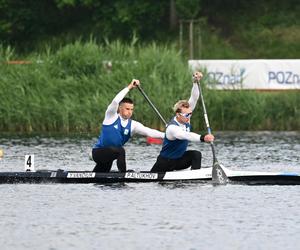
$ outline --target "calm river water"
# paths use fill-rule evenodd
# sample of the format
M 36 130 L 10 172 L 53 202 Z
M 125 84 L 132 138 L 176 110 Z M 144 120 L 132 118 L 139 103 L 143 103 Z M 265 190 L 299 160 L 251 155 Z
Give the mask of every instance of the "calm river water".
M 1 249 L 149 249 L 251 249 L 256 250 L 275 249 L 299 249 L 300 241 L 300 186 L 252 186 L 236 185 L 216 186 L 200 183 L 173 183 L 169 184 L 149 183 L 130 183 L 128 184 L 100 185 L 90 184 L 8 184 L 0 185 L 0 243 Z M 215 145 L 219 162 L 230 168 L 234 169 L 300 172 L 300 132 L 281 132 L 231 133 L 217 133 Z M 94 164 L 88 157 L 90 148 L 97 138 L 45 138 L 41 137 L 25 138 L 2 138 L 0 140 L 0 146 L 5 152 L 4 158 L 0 161 L 1 171 L 22 171 L 24 167 L 24 154 L 35 154 L 35 169 L 47 169 L 92 170 Z M 126 148 L 128 168 L 146 170 L 151 168 L 160 149 L 158 145 L 146 145 L 145 140 L 141 138 L 127 144 Z M 211 151 L 208 144 L 191 144 L 191 148 L 200 149 L 204 156 L 203 165 L 210 166 L 212 161 Z

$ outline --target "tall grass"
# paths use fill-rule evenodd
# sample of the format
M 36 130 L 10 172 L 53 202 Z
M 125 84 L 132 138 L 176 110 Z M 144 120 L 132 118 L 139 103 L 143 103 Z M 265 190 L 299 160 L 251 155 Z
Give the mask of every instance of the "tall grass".
M 266 92 L 244 91 L 208 91 L 207 96 L 210 118 L 214 121 L 214 127 L 219 130 L 299 130 L 300 126 L 300 91 L 276 92 Z
M 23 58 L 19 58 L 12 48 L 0 46 L 0 132 L 41 133 L 45 132 L 82 133 L 98 133 L 107 106 L 116 94 L 130 82 L 133 77 L 141 80 L 142 87 L 165 118 L 170 119 L 172 115 L 172 106 L 177 100 L 189 98 L 191 87 L 191 76 L 186 61 L 183 61 L 174 45 L 159 45 L 155 43 L 141 46 L 134 38 L 128 45 L 117 41 L 98 44 L 92 39 L 87 42 L 78 41 L 62 46 L 57 51 L 48 46 L 40 53 L 33 53 Z M 204 88 L 204 95 L 212 127 L 216 130 L 300 130 L 300 92 L 261 93 L 246 91 L 217 91 Z M 129 94 L 136 102 L 134 118 L 148 126 L 162 129 L 165 127 L 137 90 L 132 90 Z M 194 113 L 192 121 L 195 130 L 204 130 L 202 110 L 199 103 Z M 7 60 L 28 60 L 33 63 L 22 65 L 8 65 Z

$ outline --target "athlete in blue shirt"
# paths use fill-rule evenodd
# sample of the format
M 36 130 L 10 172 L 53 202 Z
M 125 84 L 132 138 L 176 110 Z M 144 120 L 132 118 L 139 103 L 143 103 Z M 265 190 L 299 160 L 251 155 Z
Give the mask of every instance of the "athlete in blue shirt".
M 132 89 L 136 87 L 140 84 L 139 80 L 133 79 L 129 85 L 118 93 L 108 107 L 106 111 L 104 120 L 102 124 L 102 130 L 97 142 L 93 147 L 92 154 L 93 160 L 97 163 L 93 171 L 96 172 L 109 172 L 111 169 L 113 161 L 117 159 L 117 167 L 120 172 L 125 172 L 126 168 L 125 151 L 123 146 L 129 139 L 132 135 L 137 134 L 158 138 L 164 138 L 164 133 L 147 127 L 140 123 L 130 119 L 133 113 L 134 105 L 133 101 L 129 98 L 125 98 L 126 94 Z
M 193 76 L 194 80 L 190 100 L 179 100 L 174 106 L 175 115 L 168 124 L 165 135 L 162 148 L 156 162 L 150 171 L 155 172 L 164 172 L 184 169 L 190 167 L 193 169 L 201 169 L 201 160 L 202 156 L 200 151 L 192 150 L 187 150 L 188 142 L 193 141 L 198 142 L 202 141 L 209 142 L 214 140 L 214 136 L 210 134 L 205 135 L 201 135 L 191 132 L 190 119 L 199 97 L 199 87 L 197 83 L 200 81 L 203 76 L 201 72 L 195 72 Z

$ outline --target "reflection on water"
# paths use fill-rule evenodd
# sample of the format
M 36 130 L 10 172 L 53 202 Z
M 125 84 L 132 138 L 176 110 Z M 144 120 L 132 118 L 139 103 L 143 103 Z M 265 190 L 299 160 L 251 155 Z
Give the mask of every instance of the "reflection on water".
M 210 183 L 190 182 L 150 183 L 84 184 L 40 184 L 0 185 L 0 226 L 1 234 L 0 241 L 1 249 L 214 249 L 296 249 L 300 242 L 298 235 L 300 230 L 300 212 L 299 186 L 254 186 L 232 185 L 214 187 Z M 219 162 L 232 169 L 276 170 L 300 172 L 300 133 L 294 132 L 285 133 L 281 132 L 237 133 L 217 133 L 215 145 Z M 96 138 L 35 138 L 0 138 L 0 147 L 4 149 L 5 157 L 0 161 L 1 171 L 14 171 L 23 169 L 25 154 L 34 154 L 36 169 L 45 169 L 91 170 L 95 164 L 89 159 L 90 149 Z M 128 168 L 147 170 L 151 168 L 160 149 L 158 145 L 147 146 L 143 138 L 129 143 L 126 147 Z M 191 144 L 190 148 L 202 150 L 204 166 L 211 166 L 212 160 L 210 145 L 203 144 Z
M 208 182 L 206 181 L 196 181 L 190 180 L 192 181 L 188 181 L 166 182 L 160 182 L 157 184 L 164 188 L 171 189 L 177 189 L 188 188 L 192 188 L 196 186 L 199 186 L 208 185 Z
M 134 188 L 130 187 L 127 183 L 123 183 L 122 182 L 118 183 L 106 183 L 102 184 L 96 183 L 92 185 L 95 185 L 95 187 L 100 189 L 101 190 L 125 190 L 125 189 L 129 190 Z

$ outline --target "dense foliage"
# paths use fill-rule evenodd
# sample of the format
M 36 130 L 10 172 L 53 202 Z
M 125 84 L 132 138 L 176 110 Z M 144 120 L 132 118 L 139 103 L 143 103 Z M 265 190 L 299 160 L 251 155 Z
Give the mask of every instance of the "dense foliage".
M 29 133 L 48 132 L 67 132 L 97 133 L 103 118 L 107 106 L 118 91 L 127 86 L 133 77 L 140 79 L 144 90 L 167 120 L 172 116 L 171 106 L 179 99 L 189 98 L 191 86 L 191 73 L 175 47 L 161 46 L 154 43 L 144 46 L 140 46 L 135 39 L 129 44 L 125 44 L 118 41 L 104 45 L 99 45 L 92 39 L 88 42 L 75 41 L 54 51 L 50 46 L 42 53 L 34 53 L 25 58 L 30 64 L 3 64 L 0 68 L 0 132 L 25 132 Z M 300 92 L 259 93 L 251 91 L 220 91 L 204 89 L 204 94 L 212 128 L 216 130 L 300 130 Z M 163 125 L 138 91 L 132 90 L 129 95 L 136 101 L 136 108 L 134 118 L 149 126 L 164 129 Z M 200 102 L 193 115 L 192 123 L 195 131 L 205 130 Z M 0 62 L 15 58 L 15 52 L 10 48 L 1 47 L 0 52 Z
M 189 97 L 190 87 L 190 73 L 187 67 L 187 54 L 189 20 L 195 20 L 195 47 L 199 48 L 197 58 L 212 59 L 257 58 L 300 58 L 300 6 L 297 0 L 280 1 L 276 0 L 262 1 L 216 0 L 167 0 L 163 1 L 147 0 L 110 0 L 0 0 L 0 131 L 21 132 L 97 132 L 106 107 L 118 90 L 126 86 L 133 77 L 141 79 L 144 89 L 167 120 L 172 115 L 171 107 L 176 100 Z M 205 89 L 205 96 L 213 129 L 224 130 L 300 130 L 300 95 L 298 91 L 272 93 L 258 93 L 251 91 L 217 91 Z M 137 101 L 135 118 L 150 126 L 164 127 L 148 105 L 144 101 L 138 91 L 132 91 L 131 95 Z M 202 108 L 198 106 L 193 118 L 194 129 L 203 130 Z M 179 20 L 185 20 L 183 30 L 183 48 L 178 46 Z M 14 60 L 24 60 L 31 63 L 13 65 L 6 62 Z
M 216 0 L 166 0 L 162 1 L 148 0 L 116 0 L 112 1 L 100 0 L 5 0 L 0 0 L 0 38 L 4 45 L 14 45 L 21 51 L 35 50 L 39 44 L 45 42 L 53 44 L 58 41 L 64 43 L 77 40 L 79 37 L 88 40 L 90 35 L 102 42 L 104 38 L 111 40 L 118 39 L 125 41 L 130 41 L 134 33 L 142 42 L 155 40 L 157 42 L 178 41 L 178 19 L 190 19 L 201 20 L 201 32 L 203 40 L 201 57 L 206 58 L 300 58 L 300 5 L 298 0 L 281 1 L 277 0 L 262 1 Z M 213 40 L 216 53 L 206 53 L 210 48 L 205 45 Z M 175 19 L 175 24 L 171 20 L 172 15 Z

